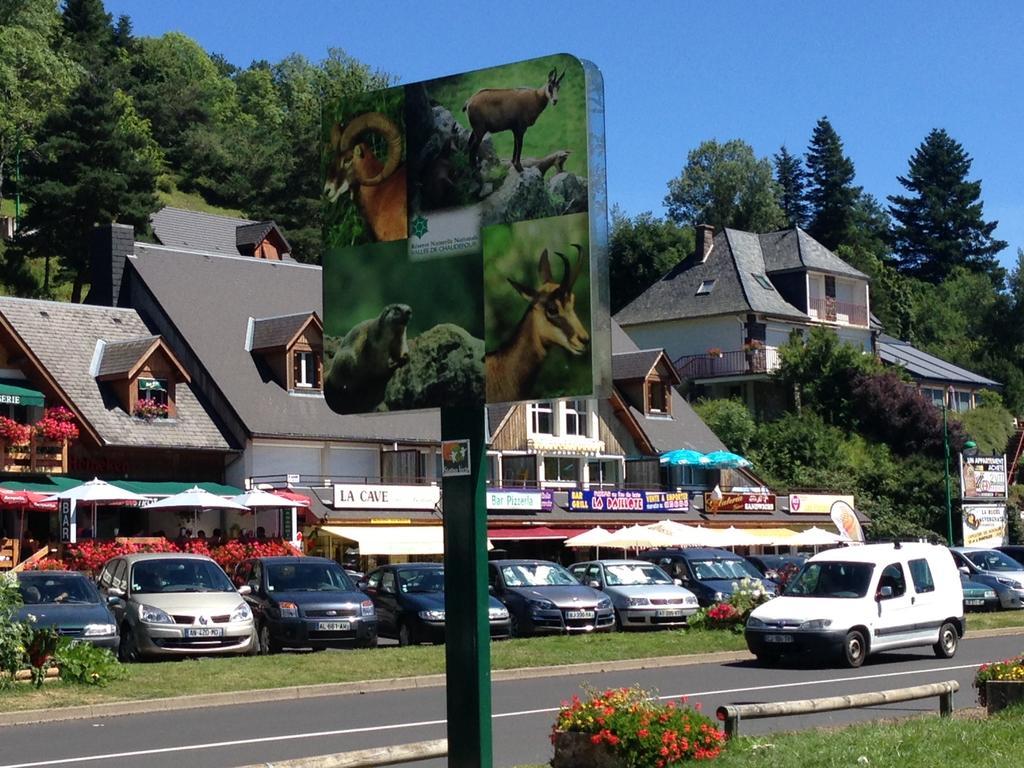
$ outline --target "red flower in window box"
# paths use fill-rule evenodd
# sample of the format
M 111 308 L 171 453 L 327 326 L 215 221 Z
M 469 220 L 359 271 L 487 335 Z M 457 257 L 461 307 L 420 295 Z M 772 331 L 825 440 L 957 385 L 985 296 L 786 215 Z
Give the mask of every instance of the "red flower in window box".
M 34 425 L 34 429 L 37 435 L 49 440 L 60 441 L 73 441 L 79 437 L 79 429 L 76 423 L 74 415 L 66 408 L 59 406 L 46 410 L 43 418 Z
M 146 399 L 138 401 L 133 411 L 135 417 L 149 421 L 168 418 L 169 410 L 167 405 L 153 400 Z
M 31 428 L 7 417 L 0 416 L 0 440 L 2 440 L 10 445 L 20 445 L 27 444 L 31 438 Z

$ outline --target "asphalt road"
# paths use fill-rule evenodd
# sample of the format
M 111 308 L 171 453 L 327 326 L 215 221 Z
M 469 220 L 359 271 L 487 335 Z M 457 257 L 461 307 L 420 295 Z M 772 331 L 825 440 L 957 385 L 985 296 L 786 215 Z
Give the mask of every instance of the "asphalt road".
M 154 768 L 222 768 L 445 737 L 445 691 L 441 687 L 394 692 L 333 696 L 274 703 L 247 703 L 243 692 L 234 706 L 0 728 L 0 768 L 109 765 Z M 860 670 L 790 665 L 767 669 L 748 661 L 506 681 L 493 684 L 493 723 L 494 765 L 502 767 L 545 762 L 552 756 L 547 736 L 560 702 L 587 686 L 602 688 L 637 684 L 671 698 L 686 696 L 712 716 L 716 707 L 728 703 L 778 701 L 882 690 L 956 679 L 962 688 L 955 698 L 956 708 L 976 707 L 971 681 L 978 664 L 1021 652 L 1019 636 L 964 639 L 954 660 L 938 660 L 926 649 L 873 656 Z M 870 709 L 744 722 L 744 735 L 938 711 L 937 698 Z M 443 768 L 444 759 L 411 764 L 423 768 Z

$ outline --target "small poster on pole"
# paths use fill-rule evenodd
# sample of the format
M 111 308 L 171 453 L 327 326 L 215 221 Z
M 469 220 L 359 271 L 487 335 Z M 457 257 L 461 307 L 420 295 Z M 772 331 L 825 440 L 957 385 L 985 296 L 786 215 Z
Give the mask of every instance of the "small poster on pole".
M 470 440 L 449 440 L 442 442 L 442 477 L 466 476 L 470 475 Z

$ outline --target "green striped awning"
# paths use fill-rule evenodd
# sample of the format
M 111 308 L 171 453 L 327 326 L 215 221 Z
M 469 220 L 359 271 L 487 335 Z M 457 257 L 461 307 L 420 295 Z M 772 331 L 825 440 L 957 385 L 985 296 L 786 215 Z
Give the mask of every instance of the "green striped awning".
M 44 395 L 37 390 L 27 386 L 28 382 L 22 381 L 0 380 L 0 404 L 44 407 L 45 403 Z
M 186 491 L 195 486 L 219 496 L 231 496 L 245 493 L 242 489 L 233 486 L 212 482 L 145 481 L 113 480 L 111 484 L 123 489 L 145 496 L 169 496 Z

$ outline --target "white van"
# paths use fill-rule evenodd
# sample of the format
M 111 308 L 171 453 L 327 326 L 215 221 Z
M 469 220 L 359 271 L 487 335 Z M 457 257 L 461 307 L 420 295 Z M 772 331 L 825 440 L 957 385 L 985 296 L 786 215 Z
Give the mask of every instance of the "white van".
M 808 653 L 837 655 L 849 667 L 859 667 L 868 654 L 891 649 L 931 645 L 937 657 L 952 658 L 965 629 L 961 578 L 948 548 L 920 543 L 887 543 L 833 549 L 813 556 L 789 582 L 784 594 L 756 608 L 747 621 L 745 635 L 749 650 L 765 663 L 776 662 L 783 654 Z

